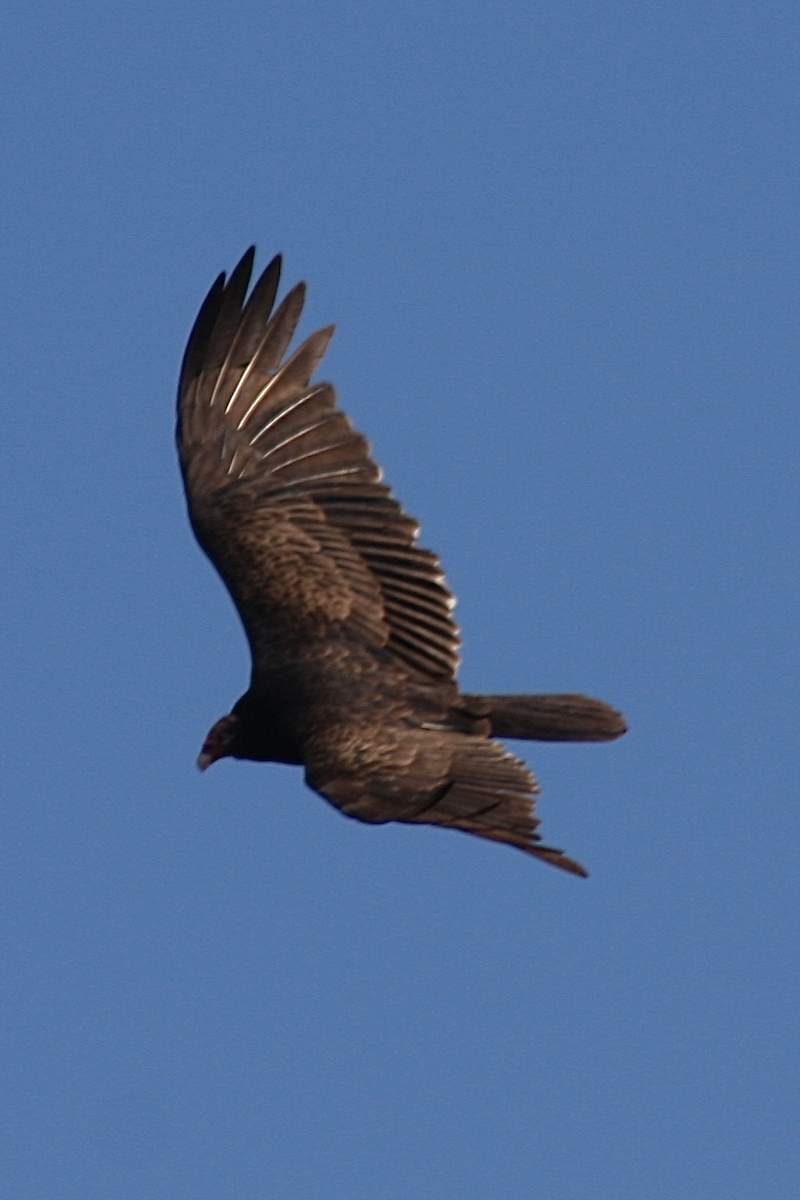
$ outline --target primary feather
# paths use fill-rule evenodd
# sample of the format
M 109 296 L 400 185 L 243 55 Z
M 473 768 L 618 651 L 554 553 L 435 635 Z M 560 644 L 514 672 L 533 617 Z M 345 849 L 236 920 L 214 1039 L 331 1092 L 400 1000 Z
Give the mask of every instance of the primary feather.
M 436 555 L 417 546 L 419 528 L 383 483 L 367 442 L 338 407 L 332 385 L 310 382 L 333 333 L 333 326 L 318 330 L 285 360 L 303 306 L 305 285 L 296 285 L 273 312 L 280 274 L 280 257 L 274 258 L 246 298 L 255 254 L 251 247 L 227 280 L 221 274 L 207 295 L 189 337 L 179 383 L 177 439 L 191 522 L 196 536 L 228 588 L 240 614 L 252 652 L 251 688 L 208 734 L 199 762 L 203 768 L 222 755 L 305 765 L 307 783 L 346 814 L 369 822 L 399 821 L 442 825 L 508 843 L 582 876 L 584 869 L 559 851 L 540 845 L 533 802 L 539 786 L 524 764 L 490 738 L 492 734 L 564 740 L 608 740 L 625 732 L 623 718 L 607 704 L 581 696 L 463 696 L 455 683 L 459 638 L 452 614 L 454 603 Z

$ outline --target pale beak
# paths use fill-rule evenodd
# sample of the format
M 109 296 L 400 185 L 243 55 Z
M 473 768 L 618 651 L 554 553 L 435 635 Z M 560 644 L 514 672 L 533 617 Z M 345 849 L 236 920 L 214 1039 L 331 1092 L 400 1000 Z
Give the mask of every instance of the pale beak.
M 198 769 L 201 771 L 205 771 L 215 760 L 215 756 L 205 751 L 202 751 L 196 760 Z

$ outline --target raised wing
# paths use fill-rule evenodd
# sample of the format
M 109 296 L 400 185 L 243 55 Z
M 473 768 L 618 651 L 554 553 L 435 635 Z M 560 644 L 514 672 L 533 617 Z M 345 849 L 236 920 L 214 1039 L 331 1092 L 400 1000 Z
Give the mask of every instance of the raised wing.
M 339 623 L 393 654 L 405 667 L 430 678 L 452 679 L 457 665 L 458 633 L 451 615 L 453 604 L 437 556 L 416 546 L 419 526 L 395 500 L 369 455 L 369 444 L 338 408 L 332 385 L 309 383 L 333 334 L 333 326 L 317 331 L 283 362 L 301 312 L 306 289 L 299 283 L 272 313 L 280 275 L 280 257 L 273 259 L 245 301 L 254 255 L 251 247 L 227 281 L 220 274 L 202 306 L 187 344 L 179 386 L 177 439 L 192 524 L 198 538 L 230 590 L 248 633 L 256 667 L 278 638 L 301 636 Z

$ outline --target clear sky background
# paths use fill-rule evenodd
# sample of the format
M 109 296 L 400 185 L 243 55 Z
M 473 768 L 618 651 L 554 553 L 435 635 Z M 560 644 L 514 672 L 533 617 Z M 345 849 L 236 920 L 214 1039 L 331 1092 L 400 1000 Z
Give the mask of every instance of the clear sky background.
M 798 10 L 790 3 L 514 2 L 66 3 L 5 2 L 2 35 L 2 322 L 3 755 L 0 848 L 0 1195 L 21 1200 L 796 1200 L 798 1182 L 798 731 L 796 687 Z M 466 642 L 461 679 L 468 690 L 586 690 L 624 709 L 631 733 L 615 746 L 516 745 L 540 776 L 545 837 L 590 866 L 584 882 L 507 849 L 444 831 L 351 823 L 307 790 L 298 769 L 224 761 L 201 777 L 193 764 L 205 732 L 247 686 L 248 658 L 237 615 L 188 529 L 172 443 L 173 393 L 185 338 L 207 286 L 255 240 L 261 265 L 282 249 L 288 283 L 310 281 L 305 333 L 332 320 L 340 328 L 322 369 L 447 568 Z

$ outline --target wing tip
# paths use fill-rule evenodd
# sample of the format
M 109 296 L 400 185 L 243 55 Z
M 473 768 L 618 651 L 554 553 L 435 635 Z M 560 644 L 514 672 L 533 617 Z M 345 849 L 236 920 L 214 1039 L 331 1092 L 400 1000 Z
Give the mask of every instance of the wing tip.
M 589 878 L 589 872 L 583 865 L 572 859 L 559 850 L 550 847 L 526 845 L 522 848 L 551 865 L 558 867 L 581 878 Z

